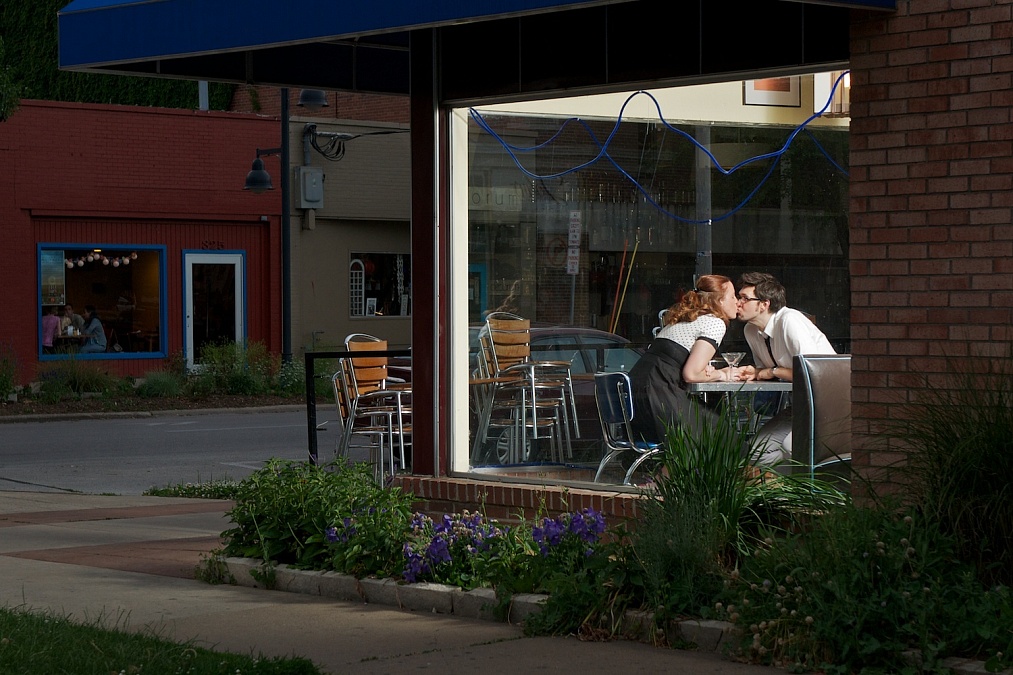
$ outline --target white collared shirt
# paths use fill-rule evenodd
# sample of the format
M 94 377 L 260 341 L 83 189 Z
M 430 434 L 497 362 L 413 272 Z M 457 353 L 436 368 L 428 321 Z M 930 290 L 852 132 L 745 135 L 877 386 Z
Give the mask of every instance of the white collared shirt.
M 759 369 L 779 366 L 790 370 L 793 366 L 793 357 L 800 354 L 809 355 L 836 354 L 826 336 L 800 311 L 785 307 L 773 314 L 763 331 L 751 324 L 746 324 L 744 334 L 752 352 L 755 366 Z M 770 350 L 768 351 L 766 337 L 770 337 Z M 770 359 L 772 350 L 774 359 Z

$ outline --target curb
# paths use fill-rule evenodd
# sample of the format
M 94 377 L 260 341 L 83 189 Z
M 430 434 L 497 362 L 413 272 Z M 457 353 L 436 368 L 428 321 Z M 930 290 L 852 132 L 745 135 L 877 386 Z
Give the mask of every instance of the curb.
M 113 411 L 70 413 L 9 415 L 0 415 L 0 424 L 9 423 L 23 423 L 57 421 L 70 421 L 87 419 L 132 418 L 144 418 L 166 416 L 193 416 L 217 414 L 255 414 L 275 412 L 293 412 L 307 409 L 305 405 L 295 404 L 284 405 L 228 408 L 210 408 L 140 411 Z
M 494 589 L 482 588 L 465 591 L 458 587 L 435 583 L 401 584 L 392 579 L 360 578 L 336 572 L 295 569 L 285 564 L 275 566 L 266 580 L 262 561 L 258 559 L 227 557 L 220 560 L 228 572 L 225 576 L 229 583 L 247 587 L 313 595 L 339 600 L 391 606 L 404 610 L 451 615 L 465 618 L 497 621 L 493 609 L 497 603 Z M 717 620 L 681 620 L 670 622 L 667 631 L 656 627 L 652 611 L 626 610 L 620 633 L 630 639 L 651 644 L 666 636 L 694 644 L 699 651 L 717 652 L 725 657 L 732 648 L 736 635 L 734 624 Z M 512 597 L 507 620 L 509 624 L 522 624 L 527 617 L 539 612 L 548 596 L 539 594 L 519 594 Z M 983 675 L 988 672 L 983 661 L 950 656 L 940 663 L 955 675 Z M 1013 675 L 1013 669 L 1006 669 L 998 675 Z
M 401 584 L 392 579 L 360 578 L 335 572 L 295 569 L 283 563 L 266 572 L 260 559 L 226 557 L 220 561 L 228 571 L 224 578 L 235 585 L 261 589 L 308 594 L 339 600 L 391 606 L 404 610 L 451 615 L 467 618 L 495 621 L 494 610 L 497 600 L 493 589 L 481 588 L 465 591 L 458 587 L 435 583 Z M 672 634 L 680 640 L 693 643 L 702 651 L 719 651 L 730 645 L 734 635 L 734 626 L 726 621 L 683 620 L 671 624 Z M 652 642 L 659 636 L 654 624 L 653 613 L 628 610 L 624 617 L 621 633 L 642 642 Z M 517 594 L 512 597 L 506 623 L 521 624 L 530 616 L 539 612 L 548 596 L 541 594 Z

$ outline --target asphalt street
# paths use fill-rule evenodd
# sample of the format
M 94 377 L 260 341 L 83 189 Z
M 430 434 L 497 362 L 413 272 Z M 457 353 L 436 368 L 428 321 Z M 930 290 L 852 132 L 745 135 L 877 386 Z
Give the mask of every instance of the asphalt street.
M 0 490 L 81 492 L 95 494 L 141 495 L 148 488 L 221 479 L 243 479 L 272 458 L 299 460 L 307 459 L 307 431 L 305 410 L 261 409 L 247 411 L 63 420 L 0 424 Z M 320 458 L 325 460 L 333 457 L 333 431 L 319 433 Z M 317 411 L 321 421 L 327 420 L 327 411 Z

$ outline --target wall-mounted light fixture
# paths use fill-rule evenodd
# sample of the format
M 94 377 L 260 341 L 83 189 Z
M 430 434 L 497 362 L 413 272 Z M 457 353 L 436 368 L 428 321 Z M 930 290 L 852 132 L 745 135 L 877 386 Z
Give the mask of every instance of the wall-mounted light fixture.
M 251 170 L 247 175 L 245 184 L 243 189 L 258 194 L 274 189 L 270 175 L 266 170 L 264 163 L 260 157 L 280 154 L 282 149 L 278 148 L 263 150 L 258 148 L 256 151 L 256 157 L 252 164 Z
M 324 108 L 329 107 L 329 103 L 326 92 L 316 89 L 302 89 L 300 93 L 297 105 L 311 111 L 316 111 Z

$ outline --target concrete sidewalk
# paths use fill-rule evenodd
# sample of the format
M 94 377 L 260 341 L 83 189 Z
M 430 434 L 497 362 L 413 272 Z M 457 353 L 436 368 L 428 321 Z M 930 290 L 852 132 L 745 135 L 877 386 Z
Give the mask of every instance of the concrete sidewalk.
M 488 668 L 497 673 L 525 673 L 563 669 L 579 672 L 665 673 L 751 675 L 775 672 L 771 668 L 729 662 L 716 654 L 659 648 L 627 641 L 592 643 L 569 638 L 525 638 L 517 626 L 290 593 L 235 586 L 212 586 L 193 579 L 202 555 L 219 546 L 219 534 L 230 525 L 225 515 L 230 503 L 205 500 L 0 491 L 0 602 L 9 607 L 25 607 L 138 631 L 151 630 L 162 636 L 231 652 L 310 658 L 327 673 L 398 673 L 421 671 L 473 675 L 476 669 Z

